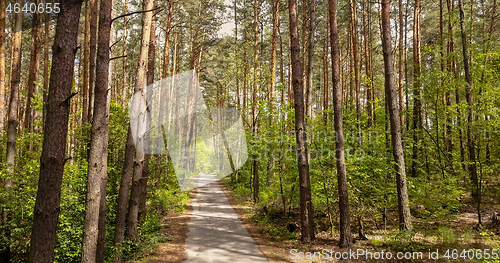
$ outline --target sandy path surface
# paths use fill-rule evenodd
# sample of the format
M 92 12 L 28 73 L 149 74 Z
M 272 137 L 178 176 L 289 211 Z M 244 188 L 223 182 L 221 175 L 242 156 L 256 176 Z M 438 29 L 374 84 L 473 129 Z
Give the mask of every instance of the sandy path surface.
M 187 254 L 187 259 L 182 262 L 191 263 L 253 263 L 268 262 L 264 255 L 259 251 L 258 247 L 245 229 L 221 188 L 218 182 L 215 182 L 198 188 L 195 196 L 192 200 L 192 211 L 190 220 L 188 224 L 188 232 L 185 246 Z M 212 175 L 201 175 L 199 181 L 200 184 L 205 180 L 211 180 Z

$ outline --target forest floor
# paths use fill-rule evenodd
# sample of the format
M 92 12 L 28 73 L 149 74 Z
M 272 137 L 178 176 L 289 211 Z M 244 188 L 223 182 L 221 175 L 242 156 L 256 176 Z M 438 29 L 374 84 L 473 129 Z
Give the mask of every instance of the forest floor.
M 161 235 L 166 235 L 168 242 L 158 244 L 152 249 L 148 251 L 145 251 L 146 256 L 139 260 L 131 262 L 129 263 L 179 263 L 186 259 L 187 256 L 185 248 L 185 244 L 188 230 L 188 224 L 192 211 L 192 201 L 198 190 L 194 189 L 189 193 L 190 200 L 184 211 L 176 213 L 171 213 L 163 217 L 162 222 L 162 229 L 160 232 Z
M 204 262 L 200 256 L 210 254 L 225 253 L 234 259 L 212 257 L 220 260 L 206 262 L 244 262 L 236 258 L 243 253 L 230 254 L 240 251 L 251 251 L 252 256 L 261 252 L 269 262 L 336 262 L 340 260 L 318 256 L 325 249 L 330 253 L 356 251 L 360 249 L 374 252 L 391 251 L 394 257 L 397 252 L 423 252 L 423 259 L 397 260 L 366 259 L 362 256 L 355 260 L 342 260 L 342 262 L 448 262 L 452 261 L 471 262 L 479 262 L 460 258 L 456 260 L 444 257 L 447 249 L 456 249 L 460 252 L 471 249 L 483 249 L 499 248 L 500 227 L 492 219 L 494 215 L 490 211 L 496 211 L 499 204 L 492 199 L 493 207 L 484 213 L 484 228 L 477 229 L 477 216 L 468 205 L 456 215 L 451 216 L 445 220 L 431 220 L 415 217 L 413 221 L 416 229 L 410 236 L 401 235 L 394 229 L 397 219 L 387 221 L 389 226 L 385 231 L 374 228 L 367 229 L 369 240 L 356 240 L 351 248 L 341 249 L 337 246 L 339 238 L 336 232 L 333 236 L 325 230 L 317 233 L 315 241 L 308 244 L 301 243 L 299 239 L 299 231 L 295 230 L 293 234 L 287 232 L 286 225 L 290 220 L 277 217 L 273 219 L 264 218 L 261 211 L 245 198 L 230 191 L 224 182 L 212 183 L 212 189 L 202 187 L 191 192 L 189 205 L 183 213 L 170 214 L 164 218 L 164 227 L 161 232 L 168 237 L 169 242 L 160 244 L 145 258 L 137 262 L 161 263 Z M 228 246 L 228 240 L 248 237 L 245 232 L 254 240 L 245 242 L 256 243 L 259 251 L 252 247 L 239 248 L 235 246 Z M 305 252 L 318 253 L 314 259 L 293 259 L 292 248 L 294 253 Z M 429 252 L 439 251 L 439 260 L 429 259 Z M 200 205 L 213 208 L 208 211 L 199 211 Z M 234 231 L 235 228 L 241 228 L 241 224 L 247 231 Z M 200 232 L 201 228 L 211 228 L 210 232 L 204 229 Z M 224 192 L 231 206 L 225 201 Z M 215 195 L 207 195 L 208 192 L 216 192 Z M 228 212 L 238 214 L 227 216 Z M 201 195 L 197 197 L 197 191 L 201 191 Z M 217 189 L 220 183 L 222 191 Z M 374 222 L 365 222 L 370 226 Z M 198 254 L 196 250 L 204 252 Z M 258 262 L 253 260 L 248 262 Z
M 457 249 L 460 253 L 464 250 L 475 249 L 500 249 L 500 227 L 497 222 L 493 222 L 494 211 L 500 211 L 500 205 L 497 200 L 486 200 L 489 208 L 483 211 L 483 228 L 477 229 L 477 215 L 471 211 L 471 206 L 467 205 L 456 215 L 450 215 L 442 220 L 428 220 L 420 218 L 414 218 L 415 230 L 408 236 L 402 235 L 395 227 L 397 223 L 397 218 L 388 219 L 388 229 L 366 228 L 368 240 L 359 240 L 356 230 L 352 234 L 355 239 L 354 243 L 350 248 L 342 249 L 338 248 L 339 236 L 337 232 L 331 235 L 329 231 L 317 231 L 316 240 L 308 244 L 300 243 L 300 232 L 297 228 L 291 236 L 285 226 L 291 221 L 298 225 L 298 215 L 292 219 L 282 215 L 276 215 L 269 218 L 261 215 L 266 212 L 252 204 L 249 199 L 238 195 L 228 189 L 228 180 L 221 183 L 223 189 L 245 227 L 257 244 L 264 255 L 268 258 L 269 262 L 359 262 L 448 262 L 452 261 L 469 262 L 479 262 L 461 258 L 455 260 L 445 257 L 446 250 Z M 321 252 L 326 249 L 328 253 L 348 253 L 359 249 L 374 252 L 391 252 L 394 258 L 398 252 L 423 252 L 423 259 L 397 260 L 366 259 L 363 255 L 356 260 L 349 260 L 325 259 L 324 252 L 319 260 L 318 253 L 314 259 L 292 259 L 297 255 L 291 253 L 292 248 L 294 253 L 303 252 Z M 439 260 L 429 259 L 429 252 L 439 251 Z M 364 222 L 368 225 L 375 225 L 374 222 Z M 357 222 L 351 222 L 352 225 L 357 227 Z M 480 261 L 484 262 L 500 262 L 498 261 Z

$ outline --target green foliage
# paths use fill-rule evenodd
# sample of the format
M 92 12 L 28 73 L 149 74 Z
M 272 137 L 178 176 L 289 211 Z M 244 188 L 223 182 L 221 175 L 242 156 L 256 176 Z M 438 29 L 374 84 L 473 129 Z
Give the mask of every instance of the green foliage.
M 384 242 L 385 244 L 395 251 L 400 251 L 404 252 L 409 251 L 418 251 L 428 249 L 429 245 L 419 242 L 414 241 L 414 236 L 418 233 L 411 231 L 397 231 L 392 233 L 388 236 Z
M 189 193 L 185 192 L 181 192 L 177 189 L 170 190 L 168 189 L 159 189 L 154 191 L 151 196 L 149 201 L 152 207 L 159 208 L 164 211 L 169 212 L 183 212 L 189 200 Z
M 447 245 L 456 245 L 457 241 L 458 241 L 454 230 L 452 228 L 444 226 L 440 226 L 437 230 L 437 235 L 438 239 L 442 244 Z

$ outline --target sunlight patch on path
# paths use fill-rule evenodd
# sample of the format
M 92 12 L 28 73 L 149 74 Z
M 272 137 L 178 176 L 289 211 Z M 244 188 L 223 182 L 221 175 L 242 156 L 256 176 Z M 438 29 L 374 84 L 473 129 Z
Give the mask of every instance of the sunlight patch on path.
M 187 235 L 186 245 L 187 259 L 182 262 L 189 263 L 255 263 L 268 262 L 264 255 L 259 251 L 258 247 L 245 229 L 221 188 L 218 182 L 215 182 L 198 188 L 196 196 L 192 200 L 192 212 L 188 227 L 189 231 Z M 208 175 L 206 174 L 199 177 L 200 181 L 209 180 L 216 175 Z

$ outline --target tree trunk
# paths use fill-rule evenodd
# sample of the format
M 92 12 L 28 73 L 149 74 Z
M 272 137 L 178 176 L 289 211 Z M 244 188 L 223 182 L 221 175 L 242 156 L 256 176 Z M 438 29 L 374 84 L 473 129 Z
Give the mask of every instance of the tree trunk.
M 235 29 L 234 38 L 235 36 L 234 42 L 235 70 L 236 82 L 236 86 L 237 106 L 239 111 L 241 111 L 240 89 L 239 81 L 240 75 L 239 77 L 239 72 L 238 61 L 239 63 L 238 56 L 238 27 L 237 6 L 237 0 L 234 0 L 234 23 Z M 237 178 L 237 172 L 235 175 L 236 175 Z
M 19 92 L 21 73 L 22 40 L 22 18 L 23 20 L 22 13 L 14 14 L 12 42 L 11 63 L 10 90 L 10 97 L 7 116 L 7 143 L 6 166 L 7 175 L 11 175 L 14 173 L 15 165 L 15 157 L 16 149 L 15 151 L 17 133 L 19 122 L 18 107 L 19 109 Z M 13 187 L 13 178 L 9 178 L 5 180 L 5 188 L 8 190 Z M 22 4 L 22 0 L 17 0 L 16 3 Z
M 299 173 L 300 189 L 301 221 L 301 238 L 302 242 L 312 242 L 315 238 L 311 194 L 307 148 L 305 125 L 303 89 L 302 72 L 300 60 L 300 46 L 297 27 L 297 5 L 296 0 L 289 0 L 290 33 L 292 69 L 292 83 L 294 91 L 295 117 L 295 123 L 297 150 L 298 168 Z
M 44 59 L 43 80 L 43 118 L 42 116 L 43 122 L 41 123 L 45 124 L 46 116 L 46 108 L 48 92 L 49 84 L 49 49 L 50 21 L 50 17 L 49 13 L 45 13 L 45 18 L 44 39 Z
M 82 0 L 68 0 L 61 3 L 61 12 L 57 19 L 56 31 L 53 48 L 53 60 L 48 98 L 46 121 L 44 128 L 44 134 L 43 147 L 40 160 L 40 173 L 35 206 L 30 248 L 30 262 L 52 263 L 54 259 L 54 251 L 60 204 L 62 178 L 64 170 L 66 145 L 70 105 L 70 100 L 74 94 L 71 94 L 75 56 L 77 49 L 77 36 Z
M 134 145 L 132 133 L 130 127 L 129 128 L 127 134 L 127 138 L 125 152 L 124 163 L 118 196 L 117 215 L 116 219 L 114 240 L 113 244 L 119 248 L 115 256 L 115 263 L 119 263 L 123 262 L 122 256 L 120 248 L 124 238 L 126 222 L 127 205 L 129 196 L 130 184 L 132 175 L 134 154 L 135 147 Z
M 38 87 L 35 83 L 38 79 L 38 75 L 40 63 L 41 51 L 42 23 L 42 14 L 38 14 L 34 13 L 32 28 L 31 47 L 31 53 L 28 82 L 28 91 L 25 111 L 24 126 L 25 130 L 28 131 L 30 130 L 34 120 L 34 112 L 32 104 L 32 99 L 34 99 L 34 94 L 38 92 Z M 36 1 L 37 6 L 42 1 Z
M 368 118 L 367 119 L 367 126 L 369 127 L 373 126 L 373 111 L 372 102 L 374 98 L 370 95 L 372 95 L 372 81 L 370 73 L 371 66 L 370 65 L 371 58 L 370 57 L 370 52 L 368 48 L 369 41 L 368 40 L 368 35 L 371 33 L 368 27 L 369 25 L 369 21 L 367 22 L 366 0 L 362 0 L 362 13 L 363 33 L 363 37 L 365 60 L 365 79 L 367 80 L 365 85 L 366 89 L 366 95 L 367 107 L 366 109 Z
M 88 111 L 88 121 L 91 122 L 93 117 L 92 116 L 94 111 L 93 110 L 94 90 L 96 78 L 96 62 L 97 40 L 97 22 L 98 0 L 91 0 L 93 4 L 91 11 L 90 37 L 90 57 L 89 61 L 90 65 L 89 84 L 89 97 L 88 104 L 89 102 Z
M 122 104 L 125 108 L 127 105 L 127 100 L 129 92 L 128 83 L 128 74 L 127 70 L 128 58 L 127 59 L 128 53 L 128 40 L 127 42 L 128 34 L 128 23 L 129 19 L 128 17 L 124 17 L 123 36 L 123 66 L 122 70 L 123 80 L 122 101 Z M 128 14 L 129 6 L 129 0 L 125 0 L 125 8 L 124 12 Z
M 452 135 L 451 119 L 448 112 L 451 105 L 451 97 L 448 91 L 444 91 L 443 102 L 445 109 L 445 115 L 444 120 L 445 124 L 445 128 L 443 131 L 444 145 L 445 153 L 450 165 L 450 169 L 453 170 L 453 158 L 452 153 L 453 149 L 451 137 Z M 441 69 L 444 73 L 445 69 L 445 55 L 444 30 L 443 20 L 442 15 L 443 17 L 443 5 L 442 0 L 440 0 L 440 24 L 441 44 L 442 46 L 441 50 L 442 54 L 442 64 Z M 449 33 L 452 31 L 449 29 Z M 447 51 L 449 52 L 448 46 Z M 451 24 L 451 20 L 449 23 Z
M 351 238 L 349 205 L 347 183 L 344 143 L 343 132 L 342 107 L 342 92 L 340 84 L 340 59 L 337 15 L 336 14 L 337 5 L 336 0 L 329 0 L 330 41 L 332 61 L 332 75 L 333 91 L 334 123 L 336 138 L 336 148 L 335 155 L 336 159 L 337 175 L 339 200 L 340 220 L 340 238 L 339 245 L 341 248 L 350 246 L 352 242 Z
M 83 62 L 84 66 L 83 73 L 84 74 L 83 79 L 83 87 L 82 91 L 83 95 L 82 104 L 82 124 L 88 123 L 88 107 L 89 85 L 90 77 L 89 79 L 90 69 L 90 35 L 91 15 L 91 11 L 93 7 L 93 2 L 97 0 L 87 0 L 85 6 L 85 23 L 84 46 L 84 57 Z
M 469 62 L 467 40 L 465 24 L 463 1 L 459 0 L 458 2 L 460 11 L 460 24 L 461 28 L 462 48 L 463 57 L 464 65 L 465 79 L 467 83 L 466 88 L 466 98 L 468 105 L 467 145 L 469 155 L 469 168 L 470 178 L 473 184 L 472 196 L 477 206 L 478 222 L 480 226 L 482 222 L 480 210 L 481 198 L 481 194 L 480 183 L 478 179 L 477 170 L 475 151 L 475 140 L 472 128 L 474 120 L 473 113 L 473 96 L 472 91 L 473 83 L 472 78 L 469 67 Z
M 413 142 L 412 165 L 411 173 L 412 177 L 417 177 L 418 173 L 418 159 L 420 147 L 420 134 L 422 127 L 422 113 L 421 90 L 421 57 L 420 48 L 421 50 L 420 41 L 420 6 L 419 0 L 414 0 L 414 15 L 413 38 L 413 61 L 414 65 L 413 70 L 414 75 L 413 86 L 414 105 L 413 112 Z
M 133 240 L 137 239 L 138 208 L 140 199 L 141 183 L 143 179 L 142 171 L 145 159 L 145 154 L 142 149 L 136 150 L 136 159 L 134 165 L 134 173 L 131 193 L 128 211 L 127 230 L 126 235 L 128 239 Z M 139 63 L 135 88 L 134 93 L 142 92 L 146 85 L 146 75 L 148 64 L 148 58 L 150 39 L 150 35 L 153 12 L 147 12 L 143 14 L 141 49 L 139 59 Z M 149 10 L 153 9 L 154 1 L 152 0 L 145 0 L 144 10 Z
M 390 7 L 389 0 L 382 0 L 382 12 L 381 16 L 382 28 L 382 40 L 384 63 L 385 86 L 387 105 L 388 103 L 390 121 L 392 150 L 394 158 L 397 179 L 398 204 L 400 228 L 402 230 L 411 230 L 412 228 L 408 194 L 406 176 L 404 156 L 400 127 L 399 110 L 398 106 L 392 57 L 391 50 Z
M 323 93 L 323 102 L 324 120 L 326 126 L 328 123 L 328 116 L 326 112 L 329 108 L 329 68 L 328 64 L 329 60 L 328 54 L 330 37 L 329 34 L 329 23 L 328 26 L 326 30 L 325 40 L 323 48 L 323 78 L 324 82 Z
M 19 92 L 21 73 L 22 39 L 22 13 L 20 12 L 14 15 L 13 26 L 11 61 L 10 90 L 10 97 L 7 114 L 7 139 L 6 160 L 5 165 L 7 177 L 4 180 L 0 181 L 5 189 L 5 192 L 10 193 L 14 185 L 13 175 L 15 170 L 16 139 L 18 130 L 19 120 L 18 110 L 19 106 Z M 2 220 L 1 223 L 3 229 L 5 223 L 5 232 L 1 231 L 6 237 L 10 236 L 10 228 L 7 224 L 10 219 L 10 215 L 9 206 L 5 210 L 1 209 L 2 215 L 1 214 Z M 0 259 L 10 261 L 10 247 L 6 246 L 4 250 L 0 252 Z M 19 0 L 15 2 L 22 5 L 22 1 Z
M 245 120 L 247 113 L 246 109 L 247 103 L 247 89 L 248 63 L 247 52 L 246 43 L 248 39 L 247 34 L 247 28 L 246 24 L 244 28 L 243 45 L 243 65 L 244 69 L 243 76 L 244 74 L 243 81 L 243 88 L 242 109 L 243 117 Z M 244 12 L 244 19 L 242 20 L 246 21 L 246 12 Z
M 155 45 L 156 37 L 156 15 L 153 15 L 151 26 L 150 35 L 150 41 L 148 53 L 148 60 L 147 81 L 147 85 L 150 85 L 154 83 L 154 77 L 156 53 Z M 139 222 L 143 223 L 147 212 L 146 208 L 147 192 L 147 186 L 149 175 L 149 165 L 150 155 L 146 154 L 142 173 L 143 179 L 141 182 L 141 191 L 139 205 Z M 157 2 L 154 0 L 154 5 L 153 9 L 157 8 Z
M 276 82 L 276 58 L 277 42 L 279 26 L 279 16 L 280 0 L 273 0 L 273 30 L 272 34 L 271 57 L 271 80 L 269 94 L 270 112 L 273 112 L 274 90 L 275 92 Z
M 403 81 L 404 77 L 403 70 L 403 54 L 405 49 L 403 40 L 404 36 L 403 23 L 404 23 L 403 12 L 403 0 L 398 1 L 399 25 L 399 34 L 398 57 L 398 88 L 399 100 L 400 122 L 401 131 L 402 137 L 405 132 L 405 116 L 404 112 L 405 108 L 404 91 L 404 86 Z M 405 148 L 405 143 L 403 139 L 403 151 Z
M 258 15 L 259 10 L 258 5 L 258 0 L 254 0 L 254 62 L 253 81 L 252 104 L 252 132 L 253 136 L 257 136 L 257 81 L 258 59 Z M 257 203 L 259 200 L 259 179 L 258 162 L 257 157 L 255 154 L 252 161 L 253 167 L 253 195 L 254 203 Z
M 97 59 L 96 77 L 94 107 L 95 113 L 93 117 L 91 136 L 90 156 L 88 166 L 88 179 L 86 205 L 82 251 L 82 263 L 89 262 L 97 262 L 101 263 L 104 259 L 104 248 L 99 249 L 97 244 L 104 246 L 103 240 L 99 241 L 99 235 L 105 233 L 104 225 L 100 226 L 100 221 L 105 222 L 105 217 L 107 169 L 110 99 L 109 89 L 110 57 L 111 22 L 112 6 L 112 1 L 101 1 L 99 20 L 99 51 Z
M 357 0 L 350 0 L 351 24 L 351 34 L 353 63 L 354 71 L 355 99 L 357 122 L 358 139 L 358 143 L 360 146 L 362 142 L 361 133 L 361 112 L 360 91 L 361 93 L 360 86 L 360 72 L 359 51 L 358 44 L 359 36 L 358 38 L 357 9 Z
M 166 78 L 168 75 L 169 60 L 170 44 L 170 39 L 172 27 L 171 21 L 172 22 L 174 2 L 173 1 L 169 1 L 169 11 L 167 21 L 167 25 L 165 39 L 164 54 L 163 58 L 162 79 Z
M 307 83 L 306 94 L 306 115 L 312 118 L 312 101 L 313 95 L 314 65 L 314 51 L 315 39 L 316 19 L 315 15 L 316 9 L 316 0 L 310 0 L 310 7 L 309 14 L 310 18 L 309 23 L 309 37 L 308 60 L 308 67 L 307 74 L 308 72 L 307 78 L 308 77 Z
M 5 101 L 7 91 L 6 88 L 6 74 L 5 45 L 6 35 L 5 31 L 6 27 L 6 12 L 5 1 L 0 1 L 0 134 L 4 134 L 3 133 L 5 129 L 6 106 L 6 99 Z

